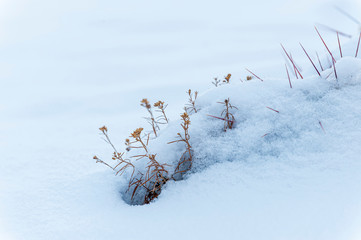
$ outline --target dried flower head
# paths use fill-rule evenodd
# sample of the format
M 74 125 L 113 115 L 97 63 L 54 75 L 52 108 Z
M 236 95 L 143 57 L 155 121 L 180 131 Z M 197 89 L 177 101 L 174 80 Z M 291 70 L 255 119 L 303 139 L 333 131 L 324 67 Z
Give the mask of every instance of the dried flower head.
M 144 108 L 150 109 L 151 107 L 150 103 L 149 102 L 146 98 L 145 98 L 141 100 L 141 106 L 146 107 Z
M 131 137 L 135 138 L 135 139 L 140 137 L 141 133 L 143 130 L 143 128 L 137 128 L 132 134 L 131 132 Z
M 230 82 L 231 74 L 227 74 L 227 76 L 225 76 L 225 80 L 222 82 L 226 83 L 229 83 Z
M 157 101 L 159 102 L 154 103 L 154 107 L 160 107 L 158 108 L 162 109 L 164 105 L 164 102 L 160 101 Z
M 247 76 L 246 78 L 248 81 L 253 79 L 253 77 L 251 76 Z
M 106 133 L 108 130 L 106 126 L 104 126 L 98 129 L 104 133 Z

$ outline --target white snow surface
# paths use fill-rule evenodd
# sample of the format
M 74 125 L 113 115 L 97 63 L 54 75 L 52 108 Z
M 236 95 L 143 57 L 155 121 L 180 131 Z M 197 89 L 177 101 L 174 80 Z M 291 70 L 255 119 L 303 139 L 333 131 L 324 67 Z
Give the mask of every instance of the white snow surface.
M 107 0 L 77 1 L 6 1 L 1 1 L 0 80 L 2 84 L 0 98 L 0 239 L 123 239 L 127 240 L 154 239 L 225 239 L 284 240 L 361 239 L 361 60 L 354 58 L 359 28 L 332 7 L 336 4 L 359 18 L 359 3 L 351 1 L 223 1 L 145 1 L 131 2 Z M 116 146 L 122 149 L 124 140 L 137 127 L 150 128 L 142 117 L 147 114 L 138 104 L 146 96 L 153 102 L 161 99 L 167 102 L 171 124 L 163 127 L 158 138 L 151 141 L 150 147 L 161 163 L 174 163 L 184 150 L 182 144 L 169 144 L 180 130 L 180 117 L 188 88 L 201 91 L 197 104 L 201 111 L 191 115 L 190 135 L 195 157 L 192 171 L 181 181 L 169 181 L 158 199 L 148 205 L 130 206 L 122 200 L 121 191 L 127 183 L 127 178 L 117 176 L 109 169 L 92 160 L 94 154 L 105 159 L 111 156 L 112 149 L 100 139 L 98 128 L 105 124 Z M 344 58 L 340 58 L 335 34 L 319 28 L 336 59 L 337 80 L 328 63 L 328 55 L 313 29 L 313 22 L 325 23 L 353 35 L 351 40 L 341 37 Z M 283 42 L 302 69 L 303 79 L 296 79 L 289 68 L 293 89 L 289 85 L 279 43 Z M 223 121 L 206 115 L 220 116 L 223 107 L 218 102 L 227 98 L 239 109 L 233 111 L 236 119 L 234 129 L 223 132 Z M 318 75 L 298 45 L 300 40 L 317 64 L 314 51 L 319 52 L 325 71 Z M 231 83 L 216 88 L 210 84 L 213 77 L 221 77 L 232 72 Z M 265 80 L 238 81 L 249 75 L 244 67 L 249 68 Z

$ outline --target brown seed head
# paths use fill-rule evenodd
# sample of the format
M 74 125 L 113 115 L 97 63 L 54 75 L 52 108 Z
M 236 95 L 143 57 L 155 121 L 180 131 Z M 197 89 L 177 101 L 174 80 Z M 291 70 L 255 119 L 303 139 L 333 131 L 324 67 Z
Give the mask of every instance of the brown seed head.
M 145 98 L 141 100 L 141 106 L 146 107 L 148 109 L 152 108 L 151 107 L 150 103 L 149 102 L 146 98 Z
M 227 82 L 229 82 L 231 77 L 231 74 L 228 74 L 225 78 Z
M 158 108 L 162 109 L 164 105 L 164 102 L 160 101 L 157 101 L 159 102 L 154 103 L 154 107 L 160 107 Z
M 135 138 L 139 138 L 141 134 L 141 133 L 143 130 L 143 128 L 137 128 L 132 134 L 131 132 L 131 137 Z
M 246 78 L 248 81 L 252 79 L 254 77 L 250 76 L 246 76 L 248 77 Z
M 98 129 L 104 133 L 108 131 L 107 127 L 105 126 L 102 127 Z

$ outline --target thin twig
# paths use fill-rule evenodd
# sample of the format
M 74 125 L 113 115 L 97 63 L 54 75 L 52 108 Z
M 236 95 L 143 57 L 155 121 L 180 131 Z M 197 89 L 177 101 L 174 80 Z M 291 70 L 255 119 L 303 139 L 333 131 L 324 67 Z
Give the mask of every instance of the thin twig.
M 262 79 L 252 72 L 246 68 L 246 70 L 260 80 L 263 81 Z
M 327 45 L 320 34 L 317 28 L 315 27 L 317 26 L 314 26 L 316 31 L 318 34 L 320 38 L 325 46 L 327 50 L 331 56 L 333 61 L 336 62 L 336 61 L 333 56 Z
M 303 79 L 303 77 L 300 72 L 296 66 L 294 62 L 287 52 L 282 44 L 280 44 L 282 48 L 293 65 L 294 67 L 297 71 L 301 78 Z
M 322 65 L 318 54 L 316 50 L 316 53 L 318 60 L 320 66 L 322 71 L 324 71 L 324 70 Z
M 361 37 L 361 31 L 360 33 L 358 43 L 356 51 L 355 57 L 357 57 L 360 43 Z
M 292 87 L 292 86 L 289 74 L 288 69 L 286 63 L 285 66 L 288 78 L 290 86 L 291 89 Z
M 314 63 L 307 52 L 304 48 L 301 43 L 299 43 L 305 53 L 312 64 L 319 76 L 321 76 L 321 75 Z
M 339 32 L 337 32 L 338 46 L 339 44 L 340 57 L 342 58 L 343 57 L 342 52 L 340 41 L 339 36 Z

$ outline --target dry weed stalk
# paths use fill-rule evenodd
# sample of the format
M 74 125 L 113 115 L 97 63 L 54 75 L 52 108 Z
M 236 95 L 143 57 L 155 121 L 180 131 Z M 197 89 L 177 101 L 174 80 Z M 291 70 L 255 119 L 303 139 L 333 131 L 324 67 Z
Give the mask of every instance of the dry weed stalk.
M 181 115 L 182 121 L 181 125 L 183 129 L 183 136 L 181 133 L 177 133 L 178 140 L 172 141 L 167 144 L 182 142 L 185 144 L 186 149 L 182 155 L 181 156 L 173 175 L 173 179 L 177 180 L 177 176 L 174 175 L 179 174 L 181 174 L 180 179 L 183 174 L 191 169 L 193 161 L 192 147 L 189 141 L 190 139 L 189 130 L 190 120 L 189 116 L 187 112 L 185 112 Z
M 161 114 L 161 115 L 157 117 L 157 123 L 160 124 L 165 124 L 169 122 L 169 121 L 165 113 L 165 110 L 168 105 L 166 103 L 165 105 L 163 101 L 159 101 L 155 103 L 154 102 L 154 107 L 158 108 L 154 111 L 162 113 Z
M 130 179 L 128 190 L 133 186 L 134 187 L 131 199 L 132 201 L 135 194 L 139 187 L 143 187 L 146 191 L 144 198 L 144 203 L 148 203 L 154 199 L 157 198 L 161 191 L 161 187 L 169 180 L 168 175 L 168 171 L 166 170 L 167 164 L 160 164 L 156 159 L 156 154 L 150 154 L 147 147 L 149 142 L 149 133 L 146 142 L 142 139 L 141 134 L 144 128 L 138 128 L 129 136 L 135 140 L 131 142 L 129 139 L 126 139 L 126 144 L 128 148 L 141 148 L 144 150 L 144 154 L 135 155 L 131 157 L 138 160 L 146 158 L 150 161 L 147 164 L 147 171 L 144 176 L 142 173 L 139 178 L 135 179 Z
M 230 102 L 229 97 L 227 100 L 226 98 L 224 102 L 217 102 L 219 103 L 223 105 L 224 105 L 225 109 L 224 109 L 221 114 L 222 118 L 224 116 L 225 121 L 224 122 L 224 131 L 227 131 L 227 129 L 232 129 L 235 119 L 233 114 L 229 111 L 234 108 L 238 110 L 238 108 L 230 104 Z
M 151 105 L 147 99 L 145 97 L 141 102 L 141 106 L 142 106 L 147 109 L 148 112 L 150 116 L 149 118 L 146 118 L 148 122 L 152 127 L 153 132 L 156 137 L 157 137 L 157 130 L 159 130 L 159 127 L 155 118 L 154 117 L 151 107 Z
M 193 94 L 190 88 L 187 92 L 187 93 L 189 97 L 188 102 L 185 107 L 185 111 L 188 113 L 193 113 L 191 112 L 197 113 L 198 109 L 197 111 L 195 104 L 198 94 L 197 90 L 196 92 L 195 90 L 194 95 Z
M 223 81 L 221 81 L 225 84 L 229 84 L 230 82 L 231 74 L 227 74 L 227 76 L 225 76 Z
M 220 86 L 221 79 L 220 81 L 217 77 L 215 78 L 214 79 L 212 83 L 214 85 L 216 86 L 214 87 L 218 87 L 219 84 Z
M 98 129 L 102 132 L 103 136 L 104 134 L 105 139 L 104 139 L 113 149 L 114 150 L 112 160 L 115 160 L 119 162 L 113 167 L 109 164 L 102 160 L 96 156 L 93 157 L 93 159 L 95 159 L 97 163 L 101 163 L 109 167 L 116 172 L 116 175 L 121 175 L 125 172 L 127 168 L 131 167 L 133 169 L 131 177 L 134 175 L 135 169 L 134 165 L 127 159 L 124 159 L 123 157 L 124 153 L 119 153 L 111 141 L 108 134 L 108 130 L 106 126 L 104 126 Z

